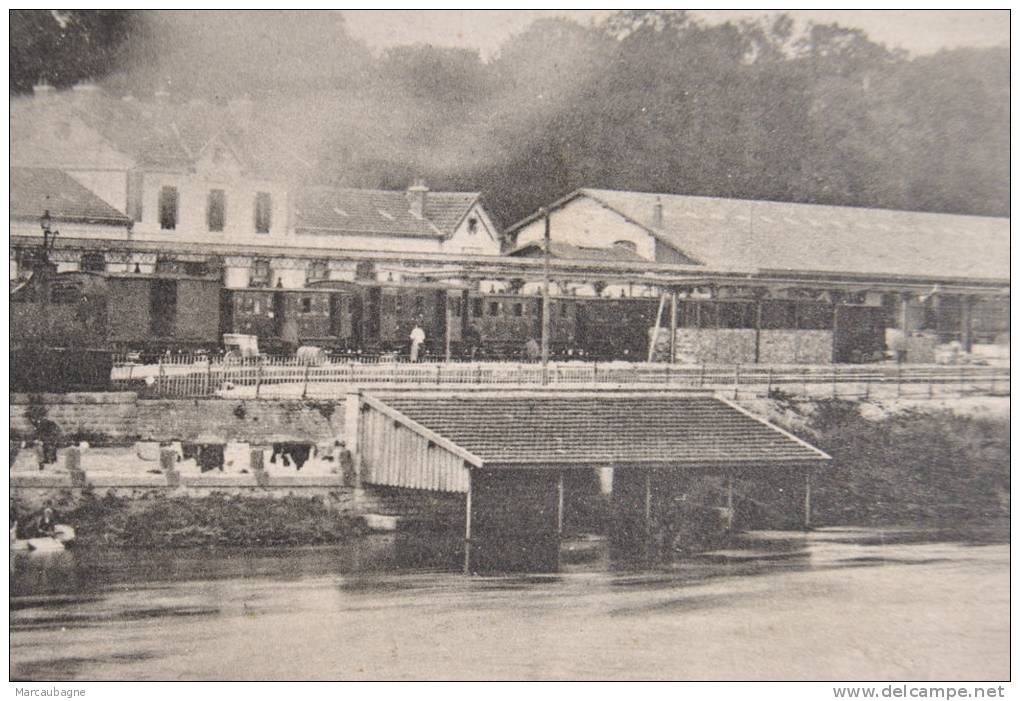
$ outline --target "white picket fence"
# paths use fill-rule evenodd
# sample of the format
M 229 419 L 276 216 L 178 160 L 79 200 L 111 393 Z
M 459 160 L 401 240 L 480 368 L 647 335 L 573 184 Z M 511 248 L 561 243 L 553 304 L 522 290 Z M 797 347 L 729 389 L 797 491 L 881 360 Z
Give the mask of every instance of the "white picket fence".
M 615 362 L 597 363 L 567 362 L 551 363 L 545 368 L 539 363 L 483 362 L 364 362 L 336 361 L 315 365 L 301 364 L 296 358 L 263 358 L 246 361 L 200 360 L 189 364 L 165 362 L 154 365 L 117 365 L 111 374 L 115 389 L 133 390 L 156 397 L 290 397 L 323 398 L 339 397 L 354 387 L 519 386 L 546 386 L 575 387 L 617 385 L 657 386 L 675 388 L 708 388 L 732 392 L 735 397 L 745 394 L 768 394 L 778 389 L 793 396 L 866 397 L 912 397 L 1009 393 L 1009 367 L 957 365 L 902 365 L 886 364 L 797 366 L 681 365 Z

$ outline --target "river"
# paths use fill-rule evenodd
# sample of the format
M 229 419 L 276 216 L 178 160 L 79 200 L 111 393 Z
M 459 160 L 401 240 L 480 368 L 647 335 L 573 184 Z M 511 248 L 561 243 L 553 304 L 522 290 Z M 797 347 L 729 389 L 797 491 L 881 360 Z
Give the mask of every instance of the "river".
M 20 680 L 419 679 L 1004 679 L 1009 677 L 1009 547 L 1006 526 L 958 533 L 908 529 L 821 529 L 808 533 L 752 531 L 728 549 L 694 556 L 664 567 L 613 562 L 603 548 L 566 544 L 559 572 L 541 575 L 464 576 L 456 550 L 394 536 L 369 536 L 344 546 L 251 551 L 199 550 L 148 552 L 72 550 L 54 555 L 17 555 L 11 559 L 11 678 Z

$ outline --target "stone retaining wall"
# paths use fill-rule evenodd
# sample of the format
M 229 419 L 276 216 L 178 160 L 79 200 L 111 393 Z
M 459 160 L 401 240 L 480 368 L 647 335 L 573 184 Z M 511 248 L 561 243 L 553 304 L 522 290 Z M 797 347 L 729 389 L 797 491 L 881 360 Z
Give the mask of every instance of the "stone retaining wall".
M 74 437 L 95 443 L 124 444 L 139 440 L 223 443 L 233 441 L 266 444 L 276 442 L 297 442 L 318 443 L 343 439 L 344 401 L 263 400 L 253 401 L 214 399 L 179 400 L 140 400 L 134 392 L 10 395 L 10 427 L 14 438 L 34 439 L 40 420 L 53 422 L 63 437 Z

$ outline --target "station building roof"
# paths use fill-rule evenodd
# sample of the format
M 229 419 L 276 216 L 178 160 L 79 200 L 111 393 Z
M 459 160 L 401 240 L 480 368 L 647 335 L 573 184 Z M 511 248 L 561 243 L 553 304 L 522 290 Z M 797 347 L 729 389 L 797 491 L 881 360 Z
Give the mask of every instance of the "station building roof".
M 308 186 L 297 191 L 295 207 L 295 229 L 302 232 L 346 233 L 364 235 L 382 235 L 423 238 L 444 238 L 450 236 L 480 197 L 480 193 L 460 192 L 428 192 L 424 195 L 425 205 L 423 216 L 412 214 L 406 191 L 341 188 L 325 186 Z
M 881 209 L 581 188 L 549 206 L 552 211 L 566 207 L 579 198 L 589 198 L 641 228 L 687 258 L 714 270 L 738 270 L 757 273 L 784 271 L 868 275 L 1009 280 L 1010 219 L 1004 218 Z M 510 234 L 539 218 L 537 213 L 508 228 Z
M 10 167 L 10 219 L 29 220 L 38 220 L 47 210 L 54 221 L 100 223 L 126 226 L 132 220 L 62 170 L 51 168 Z

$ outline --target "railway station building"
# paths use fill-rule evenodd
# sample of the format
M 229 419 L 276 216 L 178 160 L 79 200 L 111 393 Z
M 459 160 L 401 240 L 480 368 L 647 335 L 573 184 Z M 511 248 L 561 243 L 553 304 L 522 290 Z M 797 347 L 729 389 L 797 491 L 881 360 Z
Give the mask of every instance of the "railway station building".
M 978 344 L 1009 344 L 1009 219 L 1000 218 L 701 197 L 584 188 L 548 205 L 549 256 L 558 261 L 644 260 L 650 271 L 661 265 L 676 265 L 695 271 L 686 283 L 676 278 L 655 288 L 672 292 L 672 299 L 660 312 L 662 352 L 681 362 L 713 363 L 871 361 L 893 351 L 914 362 L 934 362 L 937 347 L 954 342 L 967 352 Z M 540 210 L 507 229 L 512 257 L 541 258 L 545 250 L 546 213 Z M 581 294 L 626 295 L 627 287 L 601 284 L 577 291 Z
M 11 275 L 18 277 L 20 256 L 40 242 L 39 218 L 47 210 L 62 236 L 53 252 L 60 271 L 88 269 L 118 273 L 186 272 L 190 274 L 222 274 L 227 287 L 263 286 L 301 288 L 310 280 L 355 278 L 356 273 L 386 280 L 400 275 L 397 267 L 357 271 L 357 262 L 336 254 L 346 252 L 441 255 L 499 255 L 500 237 L 477 192 L 432 192 L 424 182 L 414 182 L 404 192 L 309 185 L 314 180 L 313 165 L 276 140 L 254 112 L 253 102 L 241 99 L 222 106 L 201 101 L 178 102 L 160 91 L 150 101 L 111 95 L 95 85 L 85 84 L 63 92 L 41 84 L 33 96 L 13 98 L 11 109 Z M 104 203 L 100 215 L 81 217 L 85 202 Z

